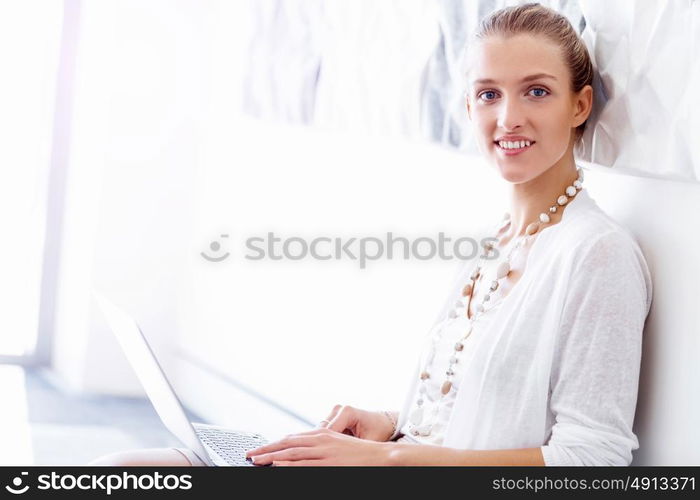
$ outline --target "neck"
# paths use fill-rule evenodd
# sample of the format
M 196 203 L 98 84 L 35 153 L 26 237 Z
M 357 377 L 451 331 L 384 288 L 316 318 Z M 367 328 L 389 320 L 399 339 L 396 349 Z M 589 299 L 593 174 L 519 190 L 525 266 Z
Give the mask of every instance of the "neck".
M 524 183 L 510 185 L 510 217 L 511 223 L 506 231 L 502 242 L 507 242 L 516 237 L 524 235 L 526 227 L 531 223 L 539 220 L 539 215 L 544 212 L 550 215 L 551 220 L 548 226 L 557 223 L 561 218 L 566 205 L 560 207 L 556 202 L 557 198 L 565 192 L 566 187 L 571 185 L 578 177 L 575 163 L 572 158 L 570 162 L 554 165 L 536 178 Z M 549 209 L 552 205 L 557 205 L 558 209 L 555 214 L 550 214 Z

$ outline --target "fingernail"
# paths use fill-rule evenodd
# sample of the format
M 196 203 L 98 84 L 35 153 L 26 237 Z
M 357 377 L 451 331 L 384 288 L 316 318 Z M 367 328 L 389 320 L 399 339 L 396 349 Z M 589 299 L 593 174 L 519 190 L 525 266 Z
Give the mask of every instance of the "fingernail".
M 255 463 L 256 460 L 254 459 L 257 457 L 253 456 L 251 457 L 250 458 L 251 462 L 254 463 Z

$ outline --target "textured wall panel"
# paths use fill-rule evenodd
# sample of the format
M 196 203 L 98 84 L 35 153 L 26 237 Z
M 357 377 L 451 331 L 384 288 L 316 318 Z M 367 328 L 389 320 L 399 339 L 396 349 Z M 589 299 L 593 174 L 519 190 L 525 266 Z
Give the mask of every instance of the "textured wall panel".
M 526 2 L 511 0 L 411 0 L 377 1 L 260 0 L 248 3 L 253 26 L 243 108 L 255 116 L 386 136 L 422 137 L 472 153 L 478 153 L 464 105 L 464 57 L 469 49 L 467 41 L 477 28 L 480 19 L 499 8 Z M 576 156 L 581 160 L 660 177 L 698 181 L 700 177 L 700 128 L 696 115 L 700 105 L 700 57 L 698 49 L 700 4 L 697 0 L 654 1 L 616 0 L 543 0 L 539 3 L 553 8 L 566 16 L 587 44 L 596 69 L 594 106 L 581 144 L 577 145 Z

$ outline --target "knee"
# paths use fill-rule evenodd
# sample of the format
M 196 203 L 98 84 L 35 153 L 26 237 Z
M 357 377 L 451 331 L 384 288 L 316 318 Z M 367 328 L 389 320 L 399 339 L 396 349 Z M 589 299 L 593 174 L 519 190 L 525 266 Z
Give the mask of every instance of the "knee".
M 115 466 L 119 467 L 140 466 L 156 466 L 160 465 L 169 466 L 190 466 L 191 464 L 187 458 L 176 450 L 171 448 L 157 449 L 129 450 L 116 452 L 99 457 L 91 461 L 88 465 L 101 466 Z
M 97 458 L 91 461 L 88 465 L 117 466 L 127 466 L 134 465 L 137 460 L 136 453 L 128 451 L 123 451 L 121 452 L 115 452 Z

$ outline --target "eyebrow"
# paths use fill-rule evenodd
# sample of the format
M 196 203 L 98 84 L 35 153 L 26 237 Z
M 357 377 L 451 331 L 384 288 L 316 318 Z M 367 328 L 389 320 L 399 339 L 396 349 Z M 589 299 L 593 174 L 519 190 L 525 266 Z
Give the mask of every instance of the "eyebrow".
M 543 73 L 539 73 L 524 77 L 520 82 L 526 82 L 538 79 L 548 78 L 552 79 L 556 81 L 557 78 L 549 74 Z M 493 84 L 498 83 L 492 79 L 478 79 L 473 82 L 473 84 Z

